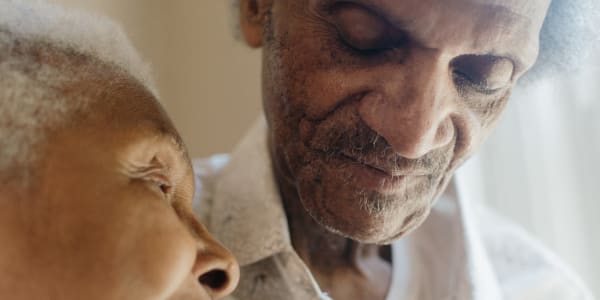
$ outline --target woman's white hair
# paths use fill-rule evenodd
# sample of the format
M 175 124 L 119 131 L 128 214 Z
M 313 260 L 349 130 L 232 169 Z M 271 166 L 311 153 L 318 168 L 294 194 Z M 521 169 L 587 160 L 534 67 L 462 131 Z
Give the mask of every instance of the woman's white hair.
M 600 1 L 596 0 L 552 0 L 540 37 L 540 51 L 537 63 L 527 75 L 527 81 L 545 76 L 576 69 L 584 65 L 591 52 L 600 46 Z M 239 35 L 239 21 L 240 0 L 229 0 L 232 6 L 235 34 Z
M 68 11 L 39 0 L 0 0 L 0 183 L 16 179 L 20 181 L 29 176 L 33 161 L 40 156 L 37 145 L 44 141 L 45 136 L 49 130 L 68 121 L 70 113 L 85 107 L 93 99 L 78 94 L 76 100 L 68 98 L 65 92 L 65 83 L 71 83 L 83 78 L 96 78 L 95 72 L 102 70 L 110 72 L 117 80 L 125 78 L 138 82 L 156 96 L 157 92 L 151 77 L 150 69 L 141 59 L 119 26 L 106 18 L 77 11 Z

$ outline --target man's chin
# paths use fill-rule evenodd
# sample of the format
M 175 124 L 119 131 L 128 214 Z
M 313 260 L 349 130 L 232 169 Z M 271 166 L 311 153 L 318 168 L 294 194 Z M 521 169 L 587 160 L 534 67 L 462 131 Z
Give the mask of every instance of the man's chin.
M 342 220 L 338 218 L 325 215 L 321 212 L 309 212 L 310 215 L 322 226 L 333 233 L 353 240 L 365 244 L 371 244 L 386 245 L 391 243 L 404 236 L 421 225 L 426 218 L 430 210 L 426 208 L 417 211 L 404 218 L 371 218 L 369 222 L 352 222 L 352 220 Z
M 341 197 L 332 197 L 322 198 L 320 193 L 305 195 L 300 191 L 302 204 L 311 217 L 323 227 L 334 233 L 362 243 L 375 244 L 388 244 L 416 228 L 426 219 L 431 207 L 431 200 L 427 197 L 421 197 L 407 202 L 392 195 L 382 196 L 375 199 L 367 197 L 362 199 Z

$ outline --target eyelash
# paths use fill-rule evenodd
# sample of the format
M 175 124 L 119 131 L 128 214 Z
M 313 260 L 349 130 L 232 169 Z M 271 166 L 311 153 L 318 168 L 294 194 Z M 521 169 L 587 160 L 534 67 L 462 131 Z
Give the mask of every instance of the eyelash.
M 487 95 L 493 95 L 502 90 L 502 88 L 494 89 L 488 89 L 472 80 L 468 76 L 464 74 L 459 71 L 454 70 L 453 75 L 455 78 L 455 83 L 458 87 L 459 90 L 469 89 L 474 91 L 480 94 Z M 337 40 L 338 44 L 343 48 L 343 50 L 355 56 L 363 57 L 372 57 L 389 53 L 391 51 L 398 50 L 395 48 L 387 48 L 368 50 L 364 50 L 358 49 L 354 47 L 344 40 L 344 38 L 340 35 L 338 35 Z
M 359 49 L 353 46 L 348 42 L 344 38 L 341 33 L 337 32 L 337 38 L 336 38 L 338 45 L 342 46 L 343 50 L 353 55 L 361 56 L 365 57 L 374 56 L 381 53 L 384 50 L 389 50 L 387 49 L 381 49 L 365 50 Z
M 345 39 L 339 29 L 335 28 L 335 40 L 337 45 L 345 52 L 353 56 L 363 58 L 371 58 L 380 57 L 394 52 L 400 50 L 400 47 L 379 48 L 364 50 L 355 47 Z M 463 93 L 467 89 L 471 90 L 482 95 L 491 96 L 504 89 L 503 88 L 491 89 L 486 88 L 481 84 L 477 83 L 465 74 L 457 70 L 453 70 L 453 77 L 458 90 Z
M 151 188 L 155 189 L 158 192 L 167 200 L 171 198 L 174 191 L 173 186 L 168 183 L 164 179 L 158 178 L 160 176 L 154 176 L 147 179 L 146 178 L 147 183 L 151 185 Z
M 393 56 L 397 51 L 401 51 L 403 49 L 399 47 L 377 48 L 365 50 L 356 48 L 344 39 L 343 35 L 338 32 L 334 35 L 336 36 L 335 41 L 339 48 L 346 53 L 354 57 L 365 59 L 385 59 L 386 57 Z
M 460 91 L 461 90 L 468 88 L 480 94 L 489 95 L 493 95 L 502 90 L 503 88 L 494 89 L 490 89 L 486 88 L 481 84 L 474 81 L 465 74 L 457 70 L 453 70 L 453 75 L 455 83 Z
M 455 83 L 459 92 L 463 92 L 468 89 L 480 94 L 488 96 L 494 95 L 504 88 L 492 89 L 488 89 L 479 84 L 475 82 L 467 76 L 459 71 L 454 70 L 453 75 L 455 79 Z M 355 48 L 347 42 L 345 40 L 339 33 L 336 42 L 342 47 L 344 51 L 354 56 L 357 56 L 363 58 L 368 57 L 366 58 L 373 57 L 383 55 L 398 49 L 394 48 L 367 50 L 367 51 Z

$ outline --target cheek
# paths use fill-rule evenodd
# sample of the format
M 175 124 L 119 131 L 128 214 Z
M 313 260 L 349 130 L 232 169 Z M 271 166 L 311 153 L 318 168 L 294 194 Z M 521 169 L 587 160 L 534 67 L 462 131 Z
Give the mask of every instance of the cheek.
M 493 101 L 479 101 L 468 99 L 460 102 L 462 103 L 455 115 L 451 117 L 455 127 L 456 137 L 452 162 L 447 170 L 446 175 L 447 179 L 451 176 L 453 172 L 469 158 L 480 146 L 489 135 L 499 120 L 506 106 L 510 96 L 510 91 Z
M 510 97 L 510 92 L 506 92 L 505 94 L 500 96 L 493 101 L 481 101 L 477 102 L 469 100 L 465 101 L 468 111 L 463 114 L 467 116 L 464 119 L 464 123 L 467 124 L 466 128 L 469 132 L 470 138 L 470 143 L 469 148 L 473 149 L 477 149 L 482 142 L 488 137 L 490 133 L 495 127 L 505 109 Z
M 359 68 L 353 67 L 354 63 L 345 56 L 333 37 L 330 28 L 320 20 L 310 16 L 293 16 L 280 22 L 275 21 L 273 25 L 278 29 L 273 31 L 274 36 L 267 41 L 263 51 L 264 92 L 267 108 L 273 110 L 289 119 L 297 119 L 301 114 L 313 119 L 320 118 L 329 111 L 355 86 L 354 82 L 360 81 L 355 75 L 349 76 L 349 72 Z
M 113 226 L 113 230 L 117 230 L 118 234 L 111 240 L 115 243 L 113 248 L 116 253 L 114 261 L 120 264 L 114 268 L 119 272 L 118 277 L 125 276 L 121 282 L 129 282 L 135 280 L 148 291 L 147 297 L 172 294 L 190 273 L 196 256 L 196 242 L 171 208 L 163 203 L 154 203 L 143 207 L 132 207 L 121 215 L 127 219 L 120 222 L 116 221 L 117 226 Z M 151 202 L 157 199 L 147 199 Z M 128 289 L 128 285 L 122 288 Z
M 64 213 L 53 214 L 53 226 L 45 233 L 49 235 L 45 243 L 51 251 L 46 251 L 46 258 L 55 268 L 53 273 L 61 275 L 59 285 L 66 284 L 76 285 L 84 295 L 100 291 L 109 298 L 111 294 L 130 299 L 163 299 L 177 289 L 186 276 L 190 274 L 195 257 L 195 244 L 192 237 L 168 205 L 149 193 L 129 190 L 125 191 L 104 192 L 101 198 L 90 195 L 82 195 L 68 207 L 63 207 Z
M 483 130 L 487 135 L 493 129 L 494 129 L 497 123 L 505 110 L 507 105 L 510 98 L 510 90 L 498 100 L 491 103 L 484 108 L 480 113 L 480 118 Z

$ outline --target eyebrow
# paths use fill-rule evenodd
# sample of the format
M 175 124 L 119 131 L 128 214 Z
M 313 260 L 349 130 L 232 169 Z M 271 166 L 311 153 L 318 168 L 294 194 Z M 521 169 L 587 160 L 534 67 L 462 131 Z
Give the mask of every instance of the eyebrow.
M 342 1 L 338 0 L 323 0 L 319 5 L 322 7 L 330 8 L 336 4 L 352 4 L 364 8 L 377 17 L 382 19 L 382 20 L 386 25 L 391 27 L 394 31 L 410 40 L 411 42 L 421 46 L 422 47 L 428 48 L 426 43 L 425 43 L 409 30 L 407 25 L 409 21 L 402 19 L 398 17 L 393 17 L 387 12 L 381 6 L 376 4 L 371 0 L 346 0 Z
M 166 139 L 173 148 L 177 154 L 176 155 L 184 162 L 188 164 L 192 164 L 192 160 L 188 153 L 187 149 L 181 137 L 177 133 L 170 129 L 160 125 L 161 124 L 157 124 L 157 130 L 162 138 Z
M 183 141 L 179 135 L 174 132 L 170 130 L 163 130 L 161 132 L 163 136 L 167 137 L 170 142 L 171 140 L 171 144 L 175 146 L 175 147 L 181 154 L 182 155 L 187 157 L 187 149 Z
M 407 33 L 409 33 L 406 28 L 405 24 L 409 22 L 396 17 L 393 17 L 378 5 L 377 5 L 371 0 L 346 0 L 342 1 L 336 0 L 323 0 L 320 5 L 324 7 L 329 7 L 332 5 L 340 3 L 340 4 L 344 3 L 357 5 L 363 7 L 367 9 L 376 15 L 382 18 L 384 21 L 398 30 Z
M 156 132 L 162 137 L 168 140 L 170 144 L 174 146 L 174 147 L 181 156 L 187 160 L 191 160 L 190 159 L 187 153 L 187 149 L 181 137 L 173 130 L 175 129 L 168 127 L 170 126 L 165 126 L 164 121 L 158 119 L 152 118 L 148 120 L 152 123 L 152 130 Z

